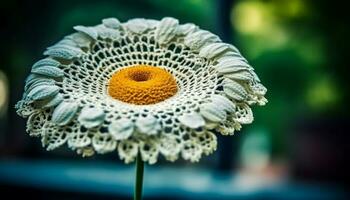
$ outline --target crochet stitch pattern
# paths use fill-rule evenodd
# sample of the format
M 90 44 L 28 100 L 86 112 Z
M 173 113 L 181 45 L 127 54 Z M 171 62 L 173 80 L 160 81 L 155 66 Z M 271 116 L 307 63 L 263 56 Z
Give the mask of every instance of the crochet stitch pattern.
M 50 151 L 66 144 L 71 148 L 86 157 L 98 153 L 102 154 L 117 151 L 121 159 L 128 163 L 134 161 L 139 152 L 143 161 L 151 164 L 156 163 L 160 154 L 167 160 L 174 161 L 181 157 L 192 162 L 199 161 L 203 154 L 208 155 L 217 149 L 216 134 L 233 135 L 235 131 L 240 130 L 242 124 L 248 124 L 253 122 L 252 104 L 263 105 L 268 102 L 264 96 L 267 91 L 248 62 L 233 45 L 222 42 L 218 36 L 191 23 L 179 24 L 178 20 L 170 17 L 165 17 L 159 21 L 139 18 L 122 23 L 116 18 L 103 19 L 101 24 L 94 26 L 74 26 L 76 32 L 65 37 L 44 52 L 45 57 L 34 64 L 25 84 L 23 98 L 16 105 L 17 113 L 27 119 L 27 132 L 32 136 L 41 137 L 42 144 Z

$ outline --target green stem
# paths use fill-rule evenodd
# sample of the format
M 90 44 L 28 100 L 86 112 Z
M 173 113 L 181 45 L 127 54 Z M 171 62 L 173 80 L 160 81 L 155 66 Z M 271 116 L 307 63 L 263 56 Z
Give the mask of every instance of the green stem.
M 140 154 L 139 152 L 137 157 L 136 164 L 136 172 L 135 187 L 134 196 L 134 200 L 141 200 L 142 198 L 142 192 L 143 182 L 144 166 L 144 162 L 143 162 Z

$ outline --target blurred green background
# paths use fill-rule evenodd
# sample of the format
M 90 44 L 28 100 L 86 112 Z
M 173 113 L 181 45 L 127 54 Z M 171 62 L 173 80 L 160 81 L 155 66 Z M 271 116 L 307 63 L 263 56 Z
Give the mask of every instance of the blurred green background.
M 240 177 L 247 187 L 260 181 L 275 183 L 295 184 L 296 191 L 306 191 L 298 196 L 293 197 L 294 187 L 279 189 L 277 193 L 259 193 L 261 199 L 285 199 L 305 199 L 303 195 L 318 198 L 346 198 L 348 186 L 347 174 L 349 170 L 345 153 L 349 148 L 348 124 L 349 120 L 349 72 L 347 60 L 349 54 L 347 7 L 336 1 L 286 0 L 142 0 L 118 0 L 114 1 L 100 0 L 22 1 L 16 0 L 0 2 L 2 19 L 1 28 L 0 91 L 0 174 L 4 175 L 0 185 L 6 191 L 20 190 L 36 197 L 37 193 L 41 193 L 44 199 L 56 199 L 49 194 L 62 194 L 58 197 L 93 198 L 82 191 L 74 190 L 69 193 L 63 193 L 66 189 L 51 187 L 42 189 L 33 185 L 30 178 L 25 174 L 16 176 L 17 171 L 12 171 L 13 176 L 5 176 L 8 169 L 32 167 L 37 170 L 44 165 L 53 164 L 51 173 L 55 173 L 56 161 L 67 166 L 82 167 L 96 163 L 97 169 L 103 170 L 105 165 L 115 170 L 129 170 L 132 166 L 123 166 L 116 155 L 100 155 L 88 160 L 83 160 L 65 148 L 52 152 L 46 152 L 40 146 L 40 141 L 25 134 L 25 122 L 15 114 L 14 105 L 21 97 L 25 79 L 32 64 L 42 57 L 42 53 L 46 48 L 73 31 L 73 25 L 94 25 L 100 23 L 102 18 L 115 17 L 122 21 L 139 17 L 159 19 L 165 16 L 171 16 L 179 19 L 181 23 L 191 22 L 222 37 L 224 41 L 234 44 L 254 67 L 262 82 L 268 89 L 267 98 L 270 102 L 264 107 L 253 107 L 255 122 L 246 126 L 233 137 L 220 137 L 217 152 L 194 165 L 181 161 L 174 163 L 161 162 L 150 170 L 149 180 L 157 176 L 159 169 L 177 167 L 168 173 L 179 171 L 185 174 L 193 169 L 200 169 L 209 176 L 216 173 L 225 174 L 219 178 L 213 177 L 213 181 L 225 185 L 226 177 Z M 229 190 L 231 195 L 218 194 L 214 193 L 209 199 L 225 198 L 230 199 L 256 199 L 253 186 L 252 193 L 241 194 L 239 190 Z M 153 199 L 178 198 L 171 195 L 176 191 L 176 186 L 168 186 L 173 189 L 158 195 L 157 188 L 150 188 L 148 193 L 146 184 L 146 197 Z M 202 198 L 203 192 L 194 193 L 183 191 L 182 199 Z M 112 192 L 98 197 L 120 196 L 127 198 L 127 193 Z M 27 180 L 25 184 L 12 181 L 21 177 Z M 317 196 L 324 187 L 330 194 Z M 120 168 L 114 169 L 112 163 L 116 163 Z M 34 167 L 31 162 L 40 160 Z M 37 188 L 30 192 L 28 188 Z M 133 180 L 132 174 L 127 178 Z M 304 184 L 316 187 L 309 188 Z

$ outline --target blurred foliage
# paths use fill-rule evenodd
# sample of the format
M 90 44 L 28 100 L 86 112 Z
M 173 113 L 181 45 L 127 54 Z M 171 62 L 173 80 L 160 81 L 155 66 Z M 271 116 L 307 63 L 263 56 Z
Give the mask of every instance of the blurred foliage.
M 343 106 L 345 102 L 345 94 L 349 88 L 341 73 L 341 64 L 337 64 L 333 61 L 342 62 L 336 52 L 343 55 L 347 52 L 342 53 L 332 45 L 340 38 L 330 38 L 329 31 L 339 34 L 334 30 L 343 27 L 341 19 L 334 20 L 329 16 L 324 15 L 327 8 L 322 2 L 316 4 L 312 1 L 298 0 L 271 0 L 267 1 L 257 0 L 250 1 L 240 1 L 232 7 L 231 23 L 236 32 L 235 43 L 255 68 L 262 81 L 268 89 L 267 97 L 269 101 L 266 107 L 255 109 L 255 118 L 254 127 L 260 127 L 267 130 L 272 137 L 272 144 L 275 153 L 282 153 L 286 151 L 287 135 L 291 133 L 292 125 L 307 116 L 320 115 L 327 115 L 332 112 L 342 114 L 346 112 Z M 322 28 L 326 24 L 331 27 Z

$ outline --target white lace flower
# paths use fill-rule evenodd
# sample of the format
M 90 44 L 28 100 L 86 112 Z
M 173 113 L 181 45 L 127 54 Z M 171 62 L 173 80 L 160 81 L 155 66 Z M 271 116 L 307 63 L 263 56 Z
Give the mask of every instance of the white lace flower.
M 139 152 L 145 162 L 156 163 L 159 154 L 163 155 L 167 160 L 174 161 L 181 155 L 184 159 L 194 162 L 199 160 L 203 154 L 210 154 L 217 148 L 216 131 L 228 136 L 241 128 L 241 124 L 248 124 L 254 120 L 250 105 L 254 104 L 263 105 L 268 101 L 264 98 L 266 90 L 251 67 L 234 46 L 221 42 L 219 37 L 190 23 L 180 25 L 176 19 L 167 17 L 161 20 L 133 19 L 123 23 L 114 18 L 104 19 L 100 25 L 90 27 L 82 26 L 75 26 L 76 33 L 67 36 L 44 52 L 46 57 L 33 64 L 31 72 L 25 83 L 25 91 L 22 100 L 17 103 L 16 108 L 19 116 L 28 117 L 27 130 L 31 136 L 41 136 L 43 145 L 50 151 L 66 143 L 72 149 L 85 156 L 117 150 L 121 159 L 127 162 L 134 161 Z

